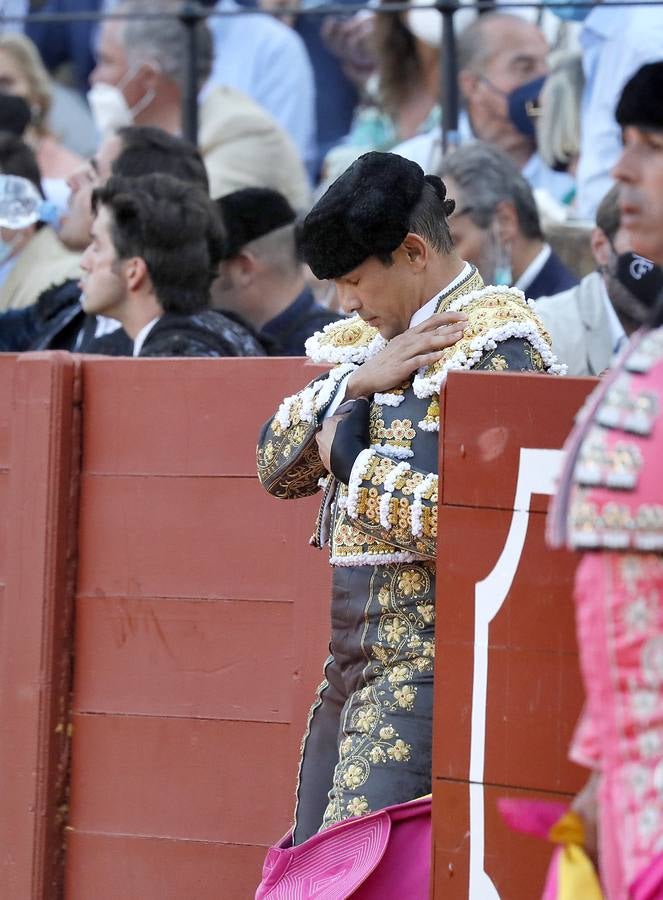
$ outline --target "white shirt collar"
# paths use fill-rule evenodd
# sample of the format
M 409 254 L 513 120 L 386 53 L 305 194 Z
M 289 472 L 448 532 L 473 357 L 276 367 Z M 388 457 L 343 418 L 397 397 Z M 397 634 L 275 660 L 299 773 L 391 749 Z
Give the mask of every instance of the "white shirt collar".
M 439 303 L 442 298 L 453 290 L 466 278 L 471 274 L 472 268 L 469 263 L 465 262 L 463 268 L 460 273 L 455 279 L 415 312 L 410 321 L 409 327 L 413 327 L 425 321 L 434 314 Z
M 619 350 L 624 341 L 626 334 L 610 299 L 603 279 L 602 278 L 600 288 L 609 324 L 611 339 L 611 346 L 613 353 Z
M 134 341 L 133 352 L 133 356 L 135 357 L 139 356 L 143 345 L 147 337 L 154 326 L 158 321 L 160 317 L 155 317 L 140 330 Z
M 548 261 L 551 255 L 552 250 L 549 244 L 545 243 L 542 249 L 527 267 L 514 284 L 514 286 L 526 293 L 527 290 L 534 281 Z
M 96 339 L 115 332 L 121 327 L 121 323 L 117 320 L 107 317 L 103 315 L 97 314 L 96 318 L 95 337 Z

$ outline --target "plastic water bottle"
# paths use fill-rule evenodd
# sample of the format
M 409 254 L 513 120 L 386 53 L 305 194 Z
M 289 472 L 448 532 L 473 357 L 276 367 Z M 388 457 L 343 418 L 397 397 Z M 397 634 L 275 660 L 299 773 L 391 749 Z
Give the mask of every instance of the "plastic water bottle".
M 58 218 L 58 212 L 55 205 L 43 199 L 34 184 L 26 178 L 12 175 L 0 175 L 0 226 L 14 230 L 20 230 L 40 221 L 52 224 L 56 223 Z

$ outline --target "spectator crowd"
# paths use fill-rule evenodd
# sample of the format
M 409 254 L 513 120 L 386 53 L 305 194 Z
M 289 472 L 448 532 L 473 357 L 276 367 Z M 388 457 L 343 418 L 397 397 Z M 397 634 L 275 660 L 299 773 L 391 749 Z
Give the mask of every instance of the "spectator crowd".
M 638 322 L 639 303 L 621 257 L 630 252 L 611 176 L 622 143 L 614 112 L 623 85 L 642 65 L 663 56 L 663 5 L 510 7 L 476 12 L 467 1 L 455 16 L 459 118 L 442 153 L 442 17 L 416 0 L 406 12 L 381 11 L 379 2 L 358 13 L 319 15 L 280 0 L 202 1 L 195 29 L 198 118 L 197 148 L 183 139 L 183 112 L 190 74 L 187 35 L 178 0 L 49 0 L 39 5 L 19 0 L 6 6 L 0 37 L 0 173 L 27 179 L 57 212 L 21 227 L 2 226 L 0 253 L 0 348 L 9 351 L 55 348 L 112 354 L 302 355 L 306 338 L 343 314 L 333 282 L 319 282 L 300 260 L 297 243 L 298 221 L 352 161 L 370 150 L 393 151 L 442 176 L 457 207 L 449 223 L 459 255 L 476 266 L 486 282 L 514 286 L 538 303 L 561 359 L 573 374 L 600 373 Z M 109 278 L 94 263 L 97 220 L 110 218 L 112 273 L 139 244 L 119 239 L 118 204 L 100 199 L 107 184 L 121 196 L 134 196 L 134 229 L 149 227 L 155 250 L 143 252 L 150 302 L 121 276 L 127 295 L 119 306 L 93 298 L 94 286 Z M 182 299 L 165 300 L 155 285 L 181 275 L 168 266 L 174 252 L 203 266 L 205 283 Z M 209 199 L 186 212 L 172 179 Z M 90 12 L 98 17 L 45 23 L 47 13 Z M 147 339 L 150 331 L 166 316 L 170 339 Z M 183 220 L 168 236 L 168 196 Z

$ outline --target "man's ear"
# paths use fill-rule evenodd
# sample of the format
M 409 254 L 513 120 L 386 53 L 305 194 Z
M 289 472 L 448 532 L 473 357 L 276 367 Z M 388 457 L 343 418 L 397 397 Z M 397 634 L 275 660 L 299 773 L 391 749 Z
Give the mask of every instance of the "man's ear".
M 458 75 L 458 82 L 459 88 L 464 100 L 467 102 L 473 97 L 480 82 L 480 78 L 476 73 L 469 69 L 462 69 Z
M 161 75 L 161 68 L 158 63 L 151 61 L 146 61 L 140 68 L 135 78 L 141 85 L 146 92 L 151 90 L 156 91 L 157 87 L 157 83 Z
M 425 267 L 428 260 L 429 252 L 428 244 L 417 234 L 409 232 L 398 249 L 403 253 L 408 265 L 416 272 L 422 271 Z
M 518 218 L 514 204 L 510 201 L 506 200 L 502 200 L 496 205 L 494 220 L 496 222 L 500 238 L 503 244 L 510 245 L 517 239 L 520 234 L 520 228 Z
M 129 259 L 124 262 L 124 272 L 128 288 L 134 292 L 142 288 L 149 279 L 149 274 L 147 266 L 145 262 L 141 257 L 136 256 Z
M 593 256 L 599 267 L 606 267 L 610 262 L 614 252 L 610 241 L 607 235 L 600 228 L 596 227 L 591 231 L 590 244 Z
M 260 267 L 259 260 L 254 254 L 246 249 L 242 250 L 233 258 L 229 262 L 232 268 L 234 287 L 246 288 L 252 284 Z

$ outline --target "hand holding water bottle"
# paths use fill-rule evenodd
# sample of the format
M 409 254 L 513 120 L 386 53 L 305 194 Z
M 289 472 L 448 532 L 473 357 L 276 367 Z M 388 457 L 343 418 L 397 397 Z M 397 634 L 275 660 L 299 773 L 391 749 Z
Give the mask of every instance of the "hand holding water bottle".
M 12 175 L 0 175 L 0 227 L 15 230 L 24 229 L 39 221 L 54 225 L 59 217 L 55 205 L 43 199 L 38 190 L 32 182 L 25 178 Z

